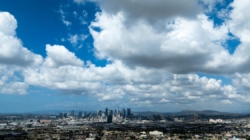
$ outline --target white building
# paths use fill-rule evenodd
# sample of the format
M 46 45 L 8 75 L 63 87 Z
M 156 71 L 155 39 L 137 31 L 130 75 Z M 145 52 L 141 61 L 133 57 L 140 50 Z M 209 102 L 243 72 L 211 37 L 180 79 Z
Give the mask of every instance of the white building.
M 209 122 L 212 123 L 223 123 L 223 120 L 221 119 L 209 119 Z
M 148 133 L 152 136 L 161 137 L 163 137 L 163 132 L 157 131 L 151 131 Z

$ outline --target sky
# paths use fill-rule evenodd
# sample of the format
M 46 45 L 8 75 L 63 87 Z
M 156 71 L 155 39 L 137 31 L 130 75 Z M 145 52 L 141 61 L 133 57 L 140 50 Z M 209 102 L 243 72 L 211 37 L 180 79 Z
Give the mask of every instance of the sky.
M 130 0 L 46 0 L 24 0 L 20 1 L 14 0 L 0 0 L 0 113 L 17 113 L 44 110 L 103 110 L 107 107 L 111 109 L 120 108 L 130 108 L 134 111 L 147 111 L 174 112 L 184 110 L 212 110 L 232 112 L 250 112 L 250 58 L 248 52 L 250 52 L 250 14 L 250 0 L 244 0 Z

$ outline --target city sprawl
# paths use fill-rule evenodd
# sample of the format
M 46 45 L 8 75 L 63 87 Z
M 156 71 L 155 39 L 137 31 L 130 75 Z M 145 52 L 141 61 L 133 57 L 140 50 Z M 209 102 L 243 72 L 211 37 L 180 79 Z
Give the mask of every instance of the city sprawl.
M 53 113 L 37 114 L 4 114 L 0 115 L 0 139 L 34 139 L 38 140 L 43 139 L 50 140 L 54 139 L 61 140 L 72 140 L 70 139 L 79 140 L 110 140 L 108 139 L 121 140 L 125 139 L 127 140 L 144 139 L 157 140 L 197 139 L 206 139 L 210 140 L 221 139 L 250 139 L 250 115 L 246 114 L 226 113 L 206 110 L 204 111 L 199 111 L 185 110 L 180 112 L 174 113 L 141 112 L 132 112 L 130 108 L 119 110 L 118 108 L 114 110 L 110 110 L 107 108 L 103 111 L 100 110 L 87 112 L 88 111 L 76 111 L 72 110 L 67 112 L 62 112 L 57 114 Z

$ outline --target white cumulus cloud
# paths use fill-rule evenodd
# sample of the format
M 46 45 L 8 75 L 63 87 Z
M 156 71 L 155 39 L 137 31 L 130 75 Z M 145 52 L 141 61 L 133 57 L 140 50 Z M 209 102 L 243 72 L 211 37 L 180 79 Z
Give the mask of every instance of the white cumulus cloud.
M 206 16 L 197 1 L 190 1 L 185 5 L 186 0 L 180 1 L 161 0 L 157 3 L 147 0 L 143 2 L 138 0 L 118 1 L 109 0 L 109 2 L 99 1 L 94 1 L 99 3 L 102 11 L 96 14 L 96 20 L 92 22 L 89 28 L 94 41 L 94 45 L 95 55 L 100 59 L 106 59 L 110 62 L 102 67 L 96 65 L 82 60 L 64 46 L 60 45 L 46 45 L 46 57 L 43 58 L 39 55 L 33 53 L 21 45 L 21 40 L 16 37 L 15 32 L 17 25 L 15 18 L 11 14 L 2 12 L 0 14 L 0 35 L 0 67 L 3 72 L 0 72 L 0 93 L 16 93 L 25 94 L 29 85 L 37 86 L 52 89 L 58 91 L 63 94 L 72 94 L 96 97 L 98 101 L 114 102 L 118 101 L 138 107 L 156 107 L 163 108 L 167 106 L 175 107 L 204 108 L 208 106 L 216 109 L 216 105 L 220 105 L 224 108 L 242 103 L 249 104 L 249 95 L 246 91 L 250 89 L 249 63 L 248 50 L 249 46 L 248 35 L 248 31 L 249 20 L 240 17 L 249 17 L 244 12 L 247 8 L 248 1 L 241 0 L 235 1 L 230 5 L 234 8 L 228 16 L 231 16 L 220 26 L 215 28 L 213 22 Z M 240 38 L 241 43 L 232 55 L 221 45 L 229 38 L 228 33 L 229 31 Z M 233 85 L 224 85 L 221 80 L 197 76 L 197 72 L 229 75 L 233 80 Z M 84 40 L 84 37 L 80 35 L 70 35 L 68 40 L 73 44 L 78 44 L 79 40 Z M 76 4 L 84 1 L 75 0 Z M 95 31 L 96 26 L 102 31 Z M 135 8 L 133 7 L 141 7 L 141 10 Z M 236 16 L 240 13 L 244 15 Z M 9 75 L 4 73 L 9 71 Z M 61 11 L 62 15 L 66 14 Z

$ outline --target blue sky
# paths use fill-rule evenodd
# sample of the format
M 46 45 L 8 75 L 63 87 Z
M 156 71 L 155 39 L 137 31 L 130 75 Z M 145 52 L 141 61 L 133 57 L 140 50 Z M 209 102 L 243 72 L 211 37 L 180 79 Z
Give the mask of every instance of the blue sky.
M 201 110 L 208 109 L 237 112 L 247 112 L 249 103 L 250 71 L 248 67 L 249 61 L 247 52 L 249 44 L 247 40 L 249 29 L 247 16 L 245 10 L 249 9 L 247 0 L 216 0 L 206 1 L 192 0 L 166 1 L 162 0 L 154 1 L 148 0 L 144 1 L 136 0 L 121 1 L 109 0 L 105 1 L 95 0 L 52 0 L 48 1 L 36 0 L 25 0 L 21 1 L 9 0 L 0 0 L 0 7 L 0 60 L 0 112 L 26 112 L 40 110 L 90 110 L 121 107 L 129 107 L 135 110 L 154 110 L 166 112 L 187 109 Z
M 11 13 L 15 16 L 16 20 L 18 21 L 17 36 L 22 39 L 23 45 L 30 50 L 35 53 L 41 54 L 44 58 L 46 55 L 45 48 L 44 44 L 48 44 L 49 41 L 51 45 L 52 44 L 59 44 L 67 46 L 70 51 L 74 51 L 77 56 L 82 59 L 87 60 L 98 61 L 94 58 L 92 48 L 93 50 L 92 42 L 94 41 L 90 35 L 85 41 L 79 42 L 83 45 L 89 47 L 84 47 L 78 51 L 77 46 L 72 46 L 70 42 L 68 41 L 66 39 L 71 35 L 80 34 L 84 34 L 88 35 L 89 33 L 88 27 L 91 21 L 95 20 L 95 14 L 98 9 L 97 5 L 93 3 L 86 3 L 86 5 L 82 5 L 80 6 L 72 2 L 65 0 L 60 1 L 55 0 L 49 1 L 40 1 L 26 0 L 24 1 L 1 1 L 1 11 L 7 11 Z M 66 20 L 72 21 L 72 26 L 68 26 L 63 23 L 61 15 L 60 10 L 64 11 Z M 82 24 L 79 18 L 81 17 L 87 24 Z M 81 14 L 74 18 L 74 12 Z M 88 11 L 86 16 L 83 15 L 83 11 Z M 99 65 L 103 65 L 101 61 Z M 63 38 L 67 41 L 62 41 Z

